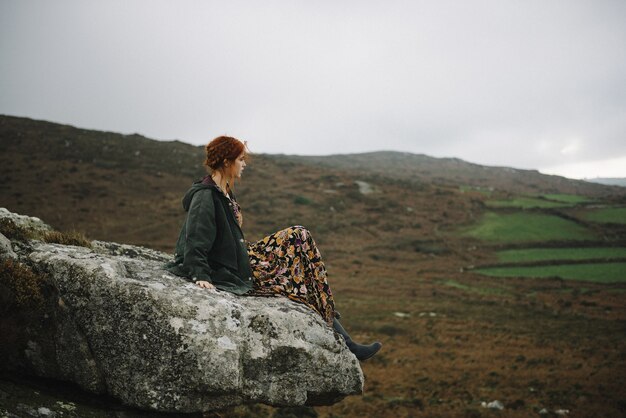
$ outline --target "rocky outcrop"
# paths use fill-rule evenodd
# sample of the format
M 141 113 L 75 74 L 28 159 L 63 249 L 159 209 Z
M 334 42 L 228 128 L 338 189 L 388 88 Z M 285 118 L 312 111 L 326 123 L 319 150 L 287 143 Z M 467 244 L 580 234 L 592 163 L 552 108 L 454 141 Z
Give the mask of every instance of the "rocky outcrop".
M 245 403 L 263 403 L 280 406 L 333 404 L 345 396 L 362 393 L 363 375 L 358 362 L 340 337 L 310 309 L 285 298 L 241 297 L 215 290 L 202 289 L 160 268 L 169 255 L 140 247 L 93 241 L 90 248 L 47 243 L 37 240 L 13 241 L 7 250 L 6 241 L 0 238 L 3 268 L 0 290 L 4 302 L 0 308 L 0 369 L 71 381 L 92 392 L 111 395 L 128 405 L 150 410 L 188 412 L 212 410 Z M 11 218 L 17 224 L 32 229 L 50 229 L 38 220 L 0 211 L 0 218 Z

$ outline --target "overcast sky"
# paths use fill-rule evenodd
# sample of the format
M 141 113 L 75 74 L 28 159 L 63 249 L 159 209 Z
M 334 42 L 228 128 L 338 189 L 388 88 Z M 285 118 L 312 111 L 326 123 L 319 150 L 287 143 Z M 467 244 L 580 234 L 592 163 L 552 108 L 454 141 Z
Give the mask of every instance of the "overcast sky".
M 572 177 L 626 177 L 626 0 L 395 1 L 339 0 L 232 1 L 138 0 L 0 0 L 0 113 L 66 123 L 83 128 L 142 134 L 150 138 L 202 144 L 225 132 L 248 141 L 252 152 L 318 155 L 386 150 L 406 151 L 440 157 L 456 157 L 479 164 L 531 168 Z

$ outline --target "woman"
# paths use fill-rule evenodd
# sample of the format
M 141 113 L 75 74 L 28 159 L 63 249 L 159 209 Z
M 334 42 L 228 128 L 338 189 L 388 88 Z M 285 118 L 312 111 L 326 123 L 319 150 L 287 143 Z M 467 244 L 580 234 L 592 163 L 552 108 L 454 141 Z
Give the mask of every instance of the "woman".
M 359 360 L 364 360 L 374 355 L 381 347 L 379 341 L 368 346 L 354 343 L 335 316 L 334 300 L 326 278 L 326 271 L 316 244 L 308 231 L 299 225 L 276 232 L 255 243 L 247 244 L 242 231 L 242 213 L 233 193 L 232 188 L 246 167 L 246 145 L 235 138 L 220 135 L 206 146 L 206 159 L 204 164 L 211 173 L 193 184 L 183 198 L 183 206 L 188 214 L 177 241 L 174 261 L 166 265 L 166 269 L 177 275 L 189 278 L 201 288 L 223 290 L 239 295 L 282 295 L 308 306 L 321 315 L 324 320 L 343 336 L 349 348 Z

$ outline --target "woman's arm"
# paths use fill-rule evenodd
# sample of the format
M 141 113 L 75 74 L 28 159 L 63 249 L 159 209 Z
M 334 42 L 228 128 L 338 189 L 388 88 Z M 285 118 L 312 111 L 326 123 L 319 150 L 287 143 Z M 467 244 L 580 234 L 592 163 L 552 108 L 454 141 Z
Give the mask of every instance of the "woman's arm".
M 183 264 L 183 268 L 188 271 L 193 281 L 197 283 L 202 287 L 212 286 L 211 281 L 211 276 L 212 270 L 208 263 L 208 255 L 215 241 L 216 234 L 215 209 L 211 190 L 205 189 L 196 192 L 193 197 L 189 208 L 185 234 L 185 242 Z

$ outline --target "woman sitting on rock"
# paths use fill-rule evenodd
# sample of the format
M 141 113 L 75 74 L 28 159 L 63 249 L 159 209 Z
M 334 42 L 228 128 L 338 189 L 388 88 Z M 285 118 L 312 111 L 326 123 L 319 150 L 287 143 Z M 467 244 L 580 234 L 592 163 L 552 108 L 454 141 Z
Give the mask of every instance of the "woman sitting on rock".
M 174 261 L 165 266 L 173 274 L 189 278 L 201 288 L 210 289 L 216 288 L 239 295 L 282 295 L 308 306 L 321 315 L 324 320 L 343 336 L 349 349 L 360 360 L 368 359 L 380 350 L 381 345 L 378 341 L 370 345 L 363 345 L 353 342 L 336 317 L 332 292 L 328 284 L 326 270 L 319 251 L 309 231 L 301 226 L 292 226 L 268 236 L 255 243 L 247 243 L 242 232 L 242 214 L 231 187 L 241 176 L 246 164 L 246 145 L 236 138 L 221 136 L 207 144 L 205 165 L 211 174 L 194 183 L 183 198 L 183 207 L 188 213 L 177 242 Z

